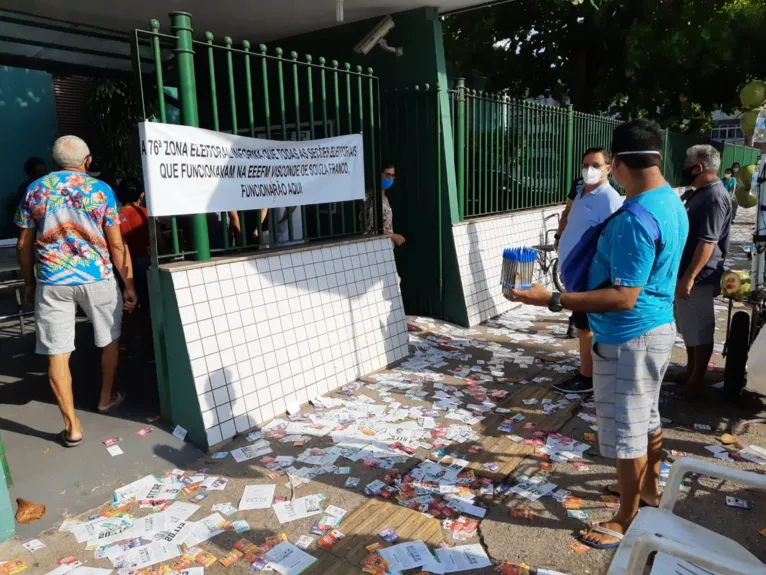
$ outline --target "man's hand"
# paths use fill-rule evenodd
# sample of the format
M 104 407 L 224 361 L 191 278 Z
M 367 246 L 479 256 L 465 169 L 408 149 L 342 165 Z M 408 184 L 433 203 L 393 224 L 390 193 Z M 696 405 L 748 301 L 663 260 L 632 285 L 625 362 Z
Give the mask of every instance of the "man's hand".
M 504 296 L 510 301 L 519 302 L 530 305 L 542 307 L 547 307 L 550 305 L 552 294 L 539 284 L 533 284 L 531 288 L 527 290 L 511 290 L 511 295 Z
M 559 247 L 560 239 L 556 238 L 554 242 L 554 249 L 557 253 L 559 249 Z
M 35 285 L 25 285 L 24 290 L 24 299 L 22 303 L 26 303 L 34 308 L 35 298 L 35 292 L 36 290 Z
M 677 299 L 687 300 L 694 286 L 694 279 L 690 279 L 684 275 L 683 277 L 679 278 L 676 286 L 675 295 Z
M 126 287 L 123 292 L 124 311 L 130 312 L 134 310 L 138 302 L 137 295 L 133 287 Z
M 402 235 L 394 233 L 390 236 L 396 247 L 400 247 L 404 244 L 406 240 L 405 239 Z

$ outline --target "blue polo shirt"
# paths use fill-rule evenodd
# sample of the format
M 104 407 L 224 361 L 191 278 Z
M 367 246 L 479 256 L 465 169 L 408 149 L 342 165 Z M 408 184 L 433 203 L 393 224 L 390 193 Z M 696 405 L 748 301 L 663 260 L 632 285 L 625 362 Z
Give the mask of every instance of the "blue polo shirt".
M 624 202 L 637 202 L 653 216 L 657 223 L 661 234 L 658 247 L 652 239 L 650 233 L 639 219 L 629 212 L 622 212 L 607 224 L 598 243 L 597 252 L 589 269 L 588 290 L 594 290 L 605 284 L 619 286 L 643 288 L 633 309 L 626 311 L 588 314 L 595 341 L 607 344 L 619 344 L 638 337 L 653 329 L 674 321 L 673 302 L 680 260 L 689 230 L 689 223 L 684 205 L 668 184 L 642 193 Z
M 567 224 L 559 241 L 558 257 L 562 264 L 587 230 L 593 226 L 600 224 L 621 207 L 624 200 L 608 181 L 583 196 L 583 185 L 576 186 L 576 194 L 568 217 Z

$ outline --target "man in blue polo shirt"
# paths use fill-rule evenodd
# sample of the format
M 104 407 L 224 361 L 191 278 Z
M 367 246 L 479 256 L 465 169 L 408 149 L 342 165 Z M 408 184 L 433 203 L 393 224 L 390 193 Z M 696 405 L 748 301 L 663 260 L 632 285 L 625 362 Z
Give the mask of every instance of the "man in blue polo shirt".
M 575 186 L 575 196 L 567 206 L 556 235 L 560 265 L 564 264 L 572 251 L 588 229 L 603 222 L 623 205 L 623 199 L 611 185 L 608 178 L 611 171 L 611 155 L 605 148 L 590 148 L 585 152 L 582 162 L 582 185 Z M 591 350 L 593 341 L 593 336 L 586 313 L 575 311 L 572 315 L 574 325 L 577 330 L 581 360 L 580 371 L 573 377 L 553 387 L 564 393 L 591 393 L 593 389 L 593 363 Z
M 620 125 L 613 133 L 613 177 L 626 191 L 625 205 L 633 201 L 640 207 L 630 211 L 621 211 L 608 222 L 599 239 L 596 253 L 590 265 L 586 292 L 550 293 L 538 284 L 525 291 L 513 290 L 510 299 L 559 311 L 564 308 L 587 313 L 594 336 L 594 386 L 600 450 L 603 456 L 617 459 L 617 484 L 609 488 L 620 494 L 620 509 L 611 520 L 594 525 L 580 532 L 580 539 L 592 548 L 607 549 L 617 547 L 637 513 L 640 502 L 655 506 L 659 503 L 658 481 L 661 458 L 662 431 L 658 406 L 661 383 L 670 360 L 676 333 L 673 304 L 679 265 L 689 229 L 688 219 L 683 204 L 662 176 L 662 136 L 658 124 L 647 120 L 636 120 Z M 636 211 L 645 212 L 646 218 L 637 217 Z

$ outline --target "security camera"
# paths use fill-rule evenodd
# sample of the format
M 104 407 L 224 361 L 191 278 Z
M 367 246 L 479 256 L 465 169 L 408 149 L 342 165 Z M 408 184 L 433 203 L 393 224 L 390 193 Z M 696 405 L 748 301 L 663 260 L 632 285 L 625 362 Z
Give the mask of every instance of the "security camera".
M 387 15 L 355 46 L 354 51 L 361 54 L 366 55 L 376 46 L 380 46 L 381 48 L 398 56 L 403 56 L 403 48 L 397 48 L 389 46 L 384 37 L 396 26 L 390 15 Z

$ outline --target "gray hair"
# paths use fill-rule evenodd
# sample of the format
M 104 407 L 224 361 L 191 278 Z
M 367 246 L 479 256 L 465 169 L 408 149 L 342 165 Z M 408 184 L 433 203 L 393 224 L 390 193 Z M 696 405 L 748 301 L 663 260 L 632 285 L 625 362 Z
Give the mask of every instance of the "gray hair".
M 711 172 L 718 173 L 721 166 L 721 159 L 720 154 L 716 148 L 710 145 L 703 144 L 691 146 L 687 151 L 686 163 L 694 165 L 701 164 L 707 172 Z
M 56 140 L 53 146 L 52 156 L 54 161 L 62 168 L 78 168 L 82 166 L 86 158 L 90 155 L 90 151 L 86 143 L 79 137 L 73 135 L 61 136 Z

